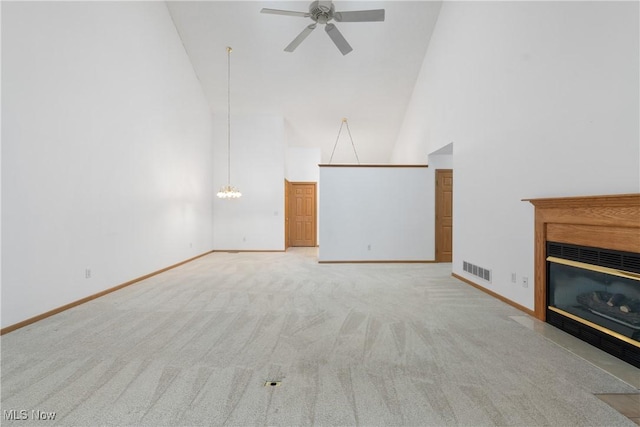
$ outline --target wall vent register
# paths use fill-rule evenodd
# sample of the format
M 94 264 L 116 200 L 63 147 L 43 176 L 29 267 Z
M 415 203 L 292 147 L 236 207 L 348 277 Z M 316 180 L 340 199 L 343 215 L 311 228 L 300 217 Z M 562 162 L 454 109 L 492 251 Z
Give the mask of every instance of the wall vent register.
M 463 260 L 463 270 L 488 282 L 491 283 L 491 270 L 483 268 Z

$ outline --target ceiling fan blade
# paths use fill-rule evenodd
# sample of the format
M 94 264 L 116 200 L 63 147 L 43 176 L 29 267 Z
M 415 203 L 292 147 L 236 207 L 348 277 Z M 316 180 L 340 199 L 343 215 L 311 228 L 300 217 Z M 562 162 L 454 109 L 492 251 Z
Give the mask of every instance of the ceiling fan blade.
M 344 56 L 353 50 L 352 48 L 334 24 L 328 24 L 325 26 L 325 30 L 334 43 Z
M 261 8 L 261 13 L 271 14 L 284 15 L 290 16 L 305 17 L 311 17 L 310 13 L 306 12 L 302 12 L 276 9 L 263 8 L 262 10 Z
M 284 50 L 288 52 L 293 52 L 307 37 L 316 27 L 317 24 L 314 23 L 307 26 Z
M 377 9 L 375 10 L 347 11 L 343 12 L 335 12 L 334 19 L 339 22 L 377 22 L 384 21 L 385 17 L 385 9 Z

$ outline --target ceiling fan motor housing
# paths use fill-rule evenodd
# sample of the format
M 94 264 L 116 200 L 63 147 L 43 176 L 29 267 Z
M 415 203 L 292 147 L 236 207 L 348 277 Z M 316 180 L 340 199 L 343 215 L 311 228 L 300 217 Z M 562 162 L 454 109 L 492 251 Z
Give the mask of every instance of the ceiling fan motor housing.
M 329 21 L 334 18 L 335 7 L 331 2 L 323 1 L 315 1 L 311 3 L 309 10 L 312 19 L 316 22 L 321 24 L 325 24 Z

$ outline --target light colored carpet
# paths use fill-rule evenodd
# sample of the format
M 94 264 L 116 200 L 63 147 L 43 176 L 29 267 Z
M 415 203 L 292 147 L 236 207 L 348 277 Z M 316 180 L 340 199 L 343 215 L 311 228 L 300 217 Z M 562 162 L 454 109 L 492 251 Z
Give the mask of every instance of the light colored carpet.
M 173 425 L 393 425 L 634 426 L 632 422 L 593 395 L 597 393 L 629 393 L 637 390 L 509 318 L 523 313 L 451 277 L 451 264 L 317 264 L 315 250 L 304 248 L 281 253 L 216 253 L 1 337 L 3 425 Z M 34 421 L 31 410 L 57 413 L 54 421 Z M 6 421 L 8 410 L 27 411 L 28 421 Z M 266 380 L 283 381 L 280 387 L 263 387 Z

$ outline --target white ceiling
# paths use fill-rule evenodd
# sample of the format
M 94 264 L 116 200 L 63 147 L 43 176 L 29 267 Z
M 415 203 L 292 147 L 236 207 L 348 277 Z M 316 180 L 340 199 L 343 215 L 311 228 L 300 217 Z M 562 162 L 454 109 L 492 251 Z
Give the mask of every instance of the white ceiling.
M 283 52 L 284 48 L 312 21 L 308 18 L 265 14 L 259 13 L 262 7 L 308 12 L 310 1 L 181 1 L 166 3 L 215 115 L 227 113 L 227 46 L 231 46 L 231 113 L 274 113 L 284 116 L 287 141 L 290 146 L 321 147 L 323 162 L 328 162 L 340 128 L 342 118 L 346 116 L 361 163 L 388 163 L 408 103 L 440 8 L 440 1 L 334 1 L 336 11 L 386 9 L 385 22 L 335 22 L 336 25 L 353 48 L 352 52 L 343 57 L 320 25 L 293 53 Z M 356 163 L 347 133 L 343 129 L 332 163 Z

